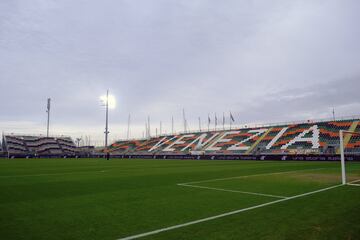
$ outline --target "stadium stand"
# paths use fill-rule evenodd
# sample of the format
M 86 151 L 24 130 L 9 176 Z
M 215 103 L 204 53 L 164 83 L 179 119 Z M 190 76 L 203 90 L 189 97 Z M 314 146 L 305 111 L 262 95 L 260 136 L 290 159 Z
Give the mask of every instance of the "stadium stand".
M 216 156 L 216 160 L 221 156 L 249 156 L 241 159 L 251 159 L 250 156 L 275 155 L 298 156 L 302 155 L 307 156 L 311 155 L 324 156 L 339 156 L 339 130 L 360 132 L 360 118 L 355 118 L 332 121 L 307 121 L 295 123 L 274 125 L 274 124 L 217 131 L 195 132 L 153 137 L 148 139 L 128 140 L 121 140 L 111 144 L 107 150 L 112 156 L 148 157 L 179 156 Z M 0 152 L 0 156 L 15 157 L 103 157 L 105 149 L 98 150 L 90 146 L 78 148 L 70 137 L 56 137 L 30 136 L 9 134 L 3 136 Z M 355 156 L 360 160 L 360 135 L 352 135 L 345 139 L 345 154 Z
M 119 152 L 124 153 L 134 151 L 139 148 L 143 144 L 145 140 L 130 140 L 132 141 L 120 142 L 116 142 L 112 144 L 109 148 L 110 148 L 110 152 Z
M 5 157 L 6 155 L 4 151 L 3 152 L 2 142 L 4 141 L 1 141 L 0 146 L 0 157 Z
M 345 151 L 349 153 L 359 154 L 360 144 L 360 135 L 352 135 L 350 139 L 349 140 L 348 144 L 346 146 Z M 358 124 L 355 129 L 354 131 L 356 132 L 360 132 L 360 124 Z
M 241 155 L 270 154 L 336 154 L 339 150 L 339 130 L 355 131 L 360 132 L 360 128 L 359 119 L 346 119 L 344 120 L 311 122 L 309 121 L 296 124 L 289 124 L 259 127 L 253 128 L 244 128 L 222 131 L 199 132 L 157 137 L 141 140 L 118 141 L 114 143 L 109 147 L 109 151 L 112 155 L 127 154 L 143 154 L 162 155 L 200 153 L 204 154 Z M 350 137 L 345 149 L 347 154 L 355 154 L 360 155 L 360 138 L 358 135 Z
M 13 135 L 4 135 L 2 143 L 4 151 L 7 153 L 8 157 L 40 157 L 44 156 L 49 157 L 71 157 L 76 155 L 76 147 L 73 141 L 70 137 L 51 137 L 35 136 Z
M 77 147 L 77 156 L 80 157 L 96 157 L 96 153 L 95 148 L 94 146 L 81 146 Z M 101 154 L 99 157 L 102 156 Z

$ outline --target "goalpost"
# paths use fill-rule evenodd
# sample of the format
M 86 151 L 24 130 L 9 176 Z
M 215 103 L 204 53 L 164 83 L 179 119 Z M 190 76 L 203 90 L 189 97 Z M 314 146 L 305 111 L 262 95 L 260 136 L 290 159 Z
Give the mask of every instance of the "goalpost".
M 341 130 L 339 131 L 340 143 L 340 147 L 341 165 L 341 169 L 342 183 L 343 185 L 348 184 L 360 186 L 360 184 L 351 183 L 347 183 L 346 173 L 345 156 L 345 150 L 346 146 L 350 140 L 353 135 L 359 136 L 360 138 L 360 133 L 358 132 Z M 358 181 L 355 182 L 360 182 L 360 180 Z

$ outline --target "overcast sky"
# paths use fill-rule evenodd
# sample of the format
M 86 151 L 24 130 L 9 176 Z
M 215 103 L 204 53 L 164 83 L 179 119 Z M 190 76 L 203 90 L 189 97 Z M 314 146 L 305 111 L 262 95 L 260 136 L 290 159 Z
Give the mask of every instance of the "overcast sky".
M 207 1 L 203 0 L 105 0 L 100 1 L 72 0 L 0 0 L 0 130 L 10 133 L 46 133 L 46 98 L 52 97 L 51 133 L 77 136 L 91 135 L 94 141 L 102 141 L 105 113 L 98 98 L 109 90 L 117 98 L 117 108 L 110 111 L 110 139 L 125 138 L 128 114 L 131 113 L 131 137 L 141 137 L 144 130 L 146 117 L 150 116 L 153 130 L 163 121 L 163 132 L 170 131 L 171 116 L 175 116 L 176 130 L 181 130 L 183 107 L 191 130 L 198 128 L 197 118 L 201 117 L 205 128 L 209 112 L 213 118 L 215 111 L 221 120 L 222 113 L 232 111 L 237 124 L 260 122 L 265 123 L 331 117 L 333 106 L 337 116 L 359 115 L 360 111 L 360 0 L 263 1 L 247 0 Z

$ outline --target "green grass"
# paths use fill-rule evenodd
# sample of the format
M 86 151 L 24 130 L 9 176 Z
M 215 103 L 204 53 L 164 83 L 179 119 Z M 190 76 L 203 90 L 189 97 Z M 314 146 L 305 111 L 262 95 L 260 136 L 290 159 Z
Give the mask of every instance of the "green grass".
M 261 193 L 288 197 L 340 184 L 340 164 L 335 162 L 214 161 L 176 160 L 127 160 L 113 159 L 109 161 L 101 159 L 0 159 L 0 239 L 117 239 L 220 214 L 278 200 L 279 198 L 176 185 L 180 183 L 197 182 L 192 184 L 196 186 L 229 190 Z M 352 186 L 342 186 L 330 190 L 278 203 L 205 222 L 145 237 L 140 239 L 360 239 L 360 187 Z M 347 163 L 350 180 L 360 179 L 360 163 Z M 269 175 L 269 173 L 285 172 L 280 174 Z M 213 181 L 220 178 L 232 178 Z

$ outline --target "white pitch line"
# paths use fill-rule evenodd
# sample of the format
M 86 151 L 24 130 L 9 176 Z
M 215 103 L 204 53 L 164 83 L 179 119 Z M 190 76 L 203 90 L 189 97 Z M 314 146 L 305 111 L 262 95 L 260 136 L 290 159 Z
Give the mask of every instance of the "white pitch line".
M 351 183 L 347 183 L 347 185 L 354 186 L 360 186 L 360 184 Z
M 275 198 L 283 198 L 281 199 L 288 198 L 285 196 L 274 195 L 261 193 L 251 192 L 235 190 L 226 189 L 218 188 L 208 187 L 195 185 L 183 184 L 177 184 L 177 185 L 186 187 L 190 187 L 197 188 L 213 190 L 229 192 L 238 193 L 253 195 L 263 196 Z
M 329 187 L 298 195 L 282 199 L 277 200 L 262 204 L 229 212 L 197 220 L 181 224 L 168 227 L 159 229 L 152 231 L 135 235 L 122 238 L 118 239 L 119 240 L 129 240 L 136 239 L 156 234 L 163 232 L 172 230 L 192 225 L 221 218 L 236 214 L 247 211 L 263 207 L 290 200 L 306 196 L 325 191 L 336 188 L 341 186 L 345 186 L 342 184 L 338 184 L 340 185 L 336 185 Z
M 186 184 L 203 183 L 207 182 L 220 181 L 234 179 L 239 179 L 244 178 L 261 176 L 272 175 L 284 174 L 288 173 L 297 172 L 310 171 L 326 169 L 335 169 L 333 168 L 316 168 L 314 169 L 308 169 L 296 170 L 288 171 L 276 172 L 257 174 L 249 175 L 237 176 L 233 177 L 221 178 L 212 179 L 196 181 L 183 183 L 178 183 L 181 184 Z
M 347 185 L 354 186 L 360 186 L 360 184 L 356 182 L 360 182 L 360 179 L 352 181 L 348 183 L 347 184 Z

